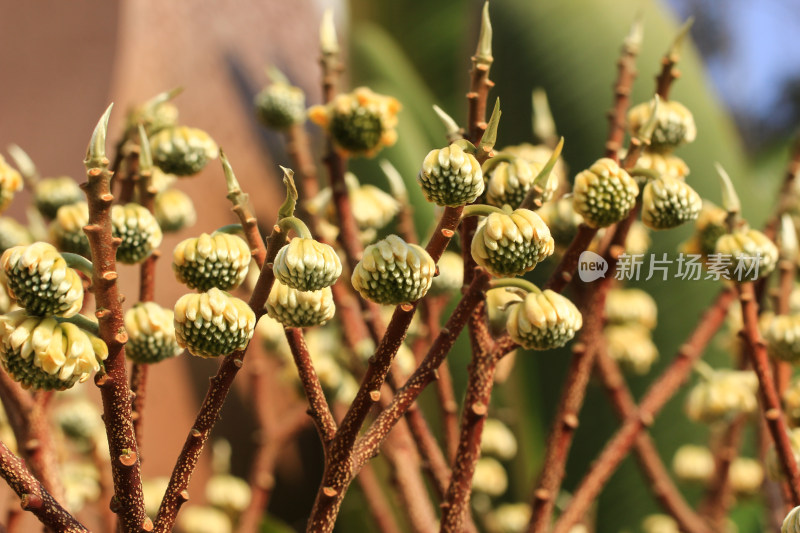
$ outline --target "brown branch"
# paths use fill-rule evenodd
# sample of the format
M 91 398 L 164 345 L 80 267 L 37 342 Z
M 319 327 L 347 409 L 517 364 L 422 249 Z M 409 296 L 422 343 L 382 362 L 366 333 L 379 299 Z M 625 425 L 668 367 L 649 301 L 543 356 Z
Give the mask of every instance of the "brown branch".
M 605 156 L 619 162 L 619 154 L 625 135 L 626 115 L 628 110 L 633 84 L 637 75 L 636 64 L 636 59 L 638 55 L 641 39 L 641 23 L 637 20 L 632 28 L 629 37 L 624 41 L 617 64 L 618 73 L 614 88 L 614 103 L 608 114 L 609 128 L 605 145 Z
M 575 491 L 569 505 L 562 514 L 556 524 L 555 532 L 564 533 L 583 516 L 602 488 L 632 447 L 641 431 L 651 424 L 661 409 L 683 383 L 687 380 L 695 362 L 701 357 L 703 352 L 726 318 L 728 309 L 736 297 L 734 290 L 725 289 L 717 297 L 713 304 L 705 311 L 698 324 L 669 366 L 651 386 L 641 402 L 637 411 L 626 419 L 620 428 L 609 441 Z
M 310 147 L 308 137 L 303 124 L 298 123 L 291 126 L 285 135 L 286 147 L 287 152 L 300 179 L 296 181 L 302 199 L 307 200 L 314 198 L 319 194 L 319 180 L 317 170 Z
M 641 467 L 649 482 L 649 486 L 662 506 L 678 523 L 682 530 L 692 533 L 711 533 L 710 529 L 688 504 L 672 481 L 670 476 L 660 457 L 657 449 L 647 432 L 642 432 L 635 440 L 635 451 Z M 595 367 L 618 415 L 624 420 L 636 415 L 636 405 L 617 363 L 608 354 L 604 342 L 599 348 L 595 363 Z
M 157 516 L 155 526 L 155 532 L 166 533 L 171 531 L 180 508 L 188 499 L 188 485 L 201 453 L 237 373 L 241 368 L 247 349 L 234 352 L 224 358 L 217 373 L 211 380 L 210 386 L 171 475 L 169 484 Z M 259 319 L 264 313 L 264 304 L 274 282 L 272 263 L 279 249 L 285 244 L 286 236 L 276 224 L 268 241 L 266 258 L 254 290 L 248 303 Z
M 22 509 L 33 513 L 44 525 L 57 532 L 64 533 L 90 532 L 81 524 L 56 501 L 26 467 L 24 463 L 9 450 L 4 443 L 0 442 L 0 475 L 20 498 Z
M 580 255 L 588 248 L 592 241 L 598 230 L 582 223 L 578 226 L 578 230 L 576 235 L 565 252 L 556 268 L 544 286 L 545 289 L 549 289 L 560 293 L 572 280 L 578 266 Z
M 733 489 L 730 482 L 730 469 L 731 465 L 738 455 L 743 430 L 747 422 L 747 415 L 738 415 L 732 422 L 727 425 L 723 434 L 719 436 L 718 442 L 712 447 L 715 463 L 713 478 L 705 496 L 699 507 L 702 514 L 708 517 L 708 521 L 717 530 L 724 530 L 728 511 L 734 502 Z
M 737 289 L 742 310 L 742 316 L 744 324 L 742 335 L 748 346 L 748 354 L 759 381 L 764 416 L 774 443 L 782 470 L 788 481 L 791 495 L 792 506 L 800 505 L 800 471 L 795 460 L 789 437 L 786 421 L 775 386 L 766 350 L 766 346 L 758 329 L 758 312 L 752 282 L 737 284 Z
M 336 432 L 336 424 L 315 371 L 301 330 L 297 328 L 285 328 L 286 338 L 290 347 L 309 406 L 308 414 L 314 422 L 324 447 L 328 446 Z
M 778 205 L 774 213 L 765 226 L 764 233 L 769 239 L 774 240 L 777 234 L 781 216 L 789 210 L 797 201 L 797 194 L 794 190 L 797 175 L 800 171 L 800 134 L 798 134 L 794 141 L 791 151 L 790 157 L 784 172 L 784 176 L 777 200 Z
M 126 372 L 124 347 L 127 337 L 125 330 L 116 270 L 116 252 L 121 240 L 113 237 L 110 213 L 113 200 L 110 187 L 111 175 L 108 169 L 109 162 L 105 155 L 105 134 L 103 122 L 108 120 L 105 115 L 93 136 L 86 162 L 88 181 L 83 184 L 89 207 L 89 224 L 83 229 L 89 241 L 94 266 L 93 283 L 96 304 L 96 314 L 99 324 L 99 335 L 108 347 L 108 356 L 104 364 L 104 371 L 96 375 L 95 382 L 100 389 L 104 411 L 104 418 L 109 444 L 115 492 L 111 505 L 120 518 L 123 531 L 128 532 L 151 529 L 152 525 L 144 510 L 139 455 L 132 422 L 131 395 Z
M 488 327 L 485 318 L 485 301 L 480 301 L 470 316 L 470 341 L 472 349 L 472 358 L 468 370 L 468 382 L 462 417 L 459 443 L 453 464 L 451 479 L 442 507 L 442 515 L 440 531 L 444 533 L 457 533 L 464 530 L 464 522 L 468 512 L 471 493 L 472 481 L 477 461 L 480 456 L 480 444 L 483 427 L 488 411 L 494 380 L 494 375 L 498 360 L 485 339 L 489 338 Z
M 357 480 L 362 490 L 363 496 L 367 503 L 368 508 L 377 528 L 380 533 L 401 533 L 392 509 L 383 491 L 380 481 L 371 465 L 366 464 L 359 474 Z

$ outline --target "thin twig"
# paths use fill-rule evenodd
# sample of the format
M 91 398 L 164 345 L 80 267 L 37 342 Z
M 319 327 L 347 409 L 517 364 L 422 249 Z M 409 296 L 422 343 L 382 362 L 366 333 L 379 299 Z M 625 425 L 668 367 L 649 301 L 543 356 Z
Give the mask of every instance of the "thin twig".
M 619 154 L 625 134 L 626 114 L 628 110 L 633 84 L 637 75 L 636 66 L 636 60 L 640 49 L 642 28 L 641 21 L 636 20 L 623 44 L 620 56 L 617 62 L 618 73 L 614 88 L 614 103 L 612 108 L 608 113 L 609 129 L 605 146 L 605 157 L 618 161 Z

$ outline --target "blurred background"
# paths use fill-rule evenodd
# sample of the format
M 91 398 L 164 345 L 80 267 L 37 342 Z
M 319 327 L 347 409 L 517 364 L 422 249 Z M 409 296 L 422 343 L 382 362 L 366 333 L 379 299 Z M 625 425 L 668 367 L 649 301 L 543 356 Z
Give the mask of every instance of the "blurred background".
M 116 102 L 111 128 L 120 131 L 125 109 L 176 85 L 186 88 L 177 101 L 183 123 L 207 130 L 224 148 L 263 221 L 271 220 L 280 194 L 277 165 L 288 163 L 281 139 L 259 127 L 252 115 L 251 99 L 265 82 L 264 66 L 274 63 L 306 91 L 309 105 L 320 102 L 317 30 L 323 8 L 333 6 L 347 57 L 347 76 L 352 86 L 365 85 L 402 101 L 398 145 L 381 153 L 401 171 L 412 194 L 419 231 L 424 236 L 432 224 L 433 211 L 422 199 L 413 179 L 426 152 L 443 144 L 443 128 L 430 109 L 435 103 L 463 123 L 468 71 L 476 40 L 480 3 L 464 0 L 428 2 L 199 0 L 187 3 L 152 0 L 108 0 L 18 2 L 0 0 L 0 150 L 15 142 L 30 154 L 44 175 L 83 175 L 82 159 L 91 129 L 108 102 Z M 572 171 L 583 169 L 602 154 L 618 49 L 637 13 L 644 17 L 644 40 L 633 104 L 649 99 L 660 60 L 682 19 L 696 17 L 680 68 L 683 72 L 671 95 L 694 111 L 699 140 L 677 152 L 691 167 L 690 183 L 704 198 L 720 201 L 713 162 L 720 161 L 732 176 L 744 201 L 744 214 L 754 226 L 762 223 L 773 201 L 800 110 L 800 50 L 794 42 L 800 29 L 800 3 L 796 0 L 662 0 L 539 0 L 498 0 L 491 4 L 495 62 L 491 73 L 504 110 L 498 146 L 532 140 L 530 94 L 535 86 L 546 89 L 559 134 L 566 136 L 564 156 Z M 526 501 L 536 472 L 568 359 L 567 353 L 518 353 L 518 370 L 495 394 L 495 401 L 519 436 L 521 451 L 509 467 L 510 489 L 503 501 Z M 148 476 L 168 474 L 215 364 L 194 359 L 169 361 L 151 375 L 151 409 L 145 425 L 144 469 Z M 654 336 L 662 358 L 649 375 L 630 379 L 634 392 L 639 395 L 670 359 L 718 288 L 710 282 L 673 282 L 668 285 L 641 283 L 659 302 L 659 325 Z M 604 492 L 597 506 L 598 532 L 637 531 L 642 517 L 657 509 L 633 461 L 627 460 Z M 600 389 L 592 384 L 573 449 L 564 488 L 572 489 L 617 425 Z M 307 466 L 305 479 L 279 471 L 271 512 L 289 525 L 300 523 L 315 489 L 320 457 L 309 432 L 304 449 L 286 451 Z M 165 241 L 162 248 L 169 251 L 178 239 L 231 222 L 220 167 L 211 164 L 203 174 L 179 185 L 192 195 L 202 216 L 196 227 Z M 663 411 L 652 430 L 666 463 L 680 444 L 707 442 L 708 429 L 685 420 L 681 393 Z M 252 455 L 254 426 L 247 403 L 235 397 L 226 410 L 216 435 L 232 441 L 234 472 L 246 478 Z M 762 531 L 759 501 L 741 501 L 734 515 L 741 532 Z M 173 281 L 168 259 L 159 263 L 159 303 L 171 307 L 181 291 Z M 359 491 L 355 486 L 343 512 L 340 531 L 364 528 Z M 691 228 L 654 235 L 652 253 L 674 252 Z M 376 160 L 358 160 L 351 167 L 362 180 L 386 187 Z M 461 388 L 467 362 L 464 349 L 455 351 L 451 365 Z M 730 365 L 724 338 L 709 355 L 714 364 Z M 533 279 L 544 277 L 549 266 L 542 266 Z M 206 474 L 202 470 L 194 480 L 200 487 Z M 308 127 L 319 147 L 319 130 Z M 686 489 L 691 500 L 701 493 Z M 752 434 L 745 449 L 753 452 Z

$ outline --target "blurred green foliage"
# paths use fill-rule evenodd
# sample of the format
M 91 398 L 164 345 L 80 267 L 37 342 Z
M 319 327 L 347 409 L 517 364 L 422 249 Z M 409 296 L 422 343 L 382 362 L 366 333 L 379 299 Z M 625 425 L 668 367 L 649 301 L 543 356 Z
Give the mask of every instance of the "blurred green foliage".
M 644 20 L 644 42 L 638 62 L 640 74 L 631 97 L 633 105 L 651 98 L 662 55 L 668 48 L 680 24 L 655 0 L 584 0 L 556 1 L 502 0 L 489 6 L 494 29 L 492 78 L 497 84 L 489 98 L 500 97 L 503 110 L 498 146 L 532 140 L 530 94 L 534 87 L 543 87 L 548 95 L 558 130 L 567 139 L 563 155 L 574 174 L 602 155 L 619 48 L 638 12 Z M 403 174 L 412 197 L 418 226 L 423 239 L 432 227 L 434 209 L 423 200 L 414 178 L 427 151 L 444 144 L 444 129 L 430 108 L 436 102 L 463 125 L 470 58 L 476 43 L 480 3 L 461 0 L 372 2 L 368 0 L 351 1 L 350 68 L 353 86 L 368 85 L 377 91 L 393 95 L 403 103 L 398 144 L 378 156 L 388 158 Z M 775 150 L 756 165 L 746 160 L 733 124 L 713 95 L 695 50 L 687 43 L 679 66 L 683 74 L 670 95 L 694 111 L 699 140 L 677 152 L 691 167 L 690 183 L 704 197 L 718 203 L 720 196 L 714 163 L 721 162 L 733 179 L 744 203 L 744 214 L 756 227 L 765 220 L 779 183 L 786 149 Z M 521 441 L 521 453 L 510 469 L 512 490 L 508 500 L 526 500 L 539 467 L 549 426 L 569 359 L 568 351 L 542 353 L 519 353 L 511 381 L 495 391 L 495 409 L 513 422 Z M 662 359 L 648 376 L 631 378 L 628 383 L 639 398 L 652 380 L 667 365 L 717 291 L 719 284 L 674 280 L 666 283 L 652 280 L 638 283 L 658 300 L 660 319 L 654 337 Z M 634 461 L 628 458 L 611 481 L 597 504 L 598 532 L 638 531 L 641 517 L 658 509 Z M 573 489 L 618 424 L 600 388 L 592 383 L 570 457 L 564 489 Z M 708 429 L 686 420 L 681 407 L 685 391 L 668 404 L 651 429 L 666 464 L 681 443 L 706 443 Z M 692 228 L 652 234 L 652 254 L 674 256 Z M 734 514 L 742 533 L 761 531 L 759 505 L 747 505 Z M 468 350 L 462 340 L 450 360 L 460 388 L 464 386 Z M 354 161 L 353 169 L 363 181 L 382 182 L 376 160 Z M 725 342 L 716 342 L 708 357 L 713 365 L 731 365 Z M 551 265 L 539 267 L 534 279 L 543 279 Z M 689 490 L 686 496 L 695 501 L 702 493 Z

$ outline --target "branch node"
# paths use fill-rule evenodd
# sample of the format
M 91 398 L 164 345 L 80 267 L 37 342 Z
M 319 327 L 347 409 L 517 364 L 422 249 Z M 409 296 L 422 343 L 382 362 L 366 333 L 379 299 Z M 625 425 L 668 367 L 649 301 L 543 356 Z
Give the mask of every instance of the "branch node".
M 134 466 L 137 462 L 138 457 L 136 453 L 131 450 L 123 454 L 118 457 L 119 461 L 123 466 L 130 467 Z
M 43 504 L 43 501 L 41 497 L 35 494 L 28 493 L 21 496 L 20 504 L 22 509 L 26 511 L 31 511 L 36 510 L 41 508 Z
M 562 421 L 565 427 L 574 430 L 579 426 L 579 421 L 577 416 L 573 413 L 569 413 L 563 416 Z
M 482 402 L 475 402 L 470 406 L 472 413 L 480 417 L 486 416 L 488 412 L 488 406 Z
M 333 498 L 337 496 L 338 492 L 335 488 L 328 486 L 324 486 L 326 487 L 323 487 L 322 491 L 325 496 L 329 498 Z
M 381 395 L 379 390 L 373 390 L 369 392 L 370 399 L 374 402 L 376 402 L 380 400 Z

